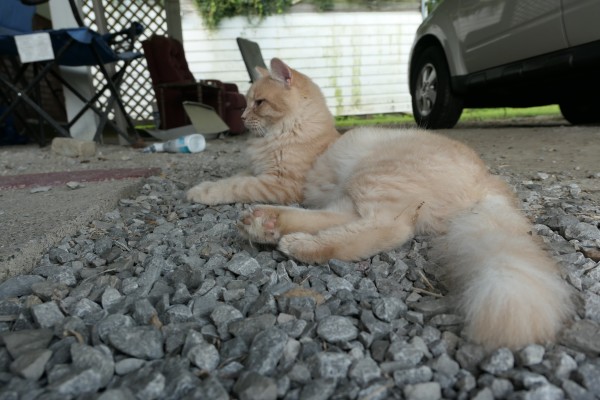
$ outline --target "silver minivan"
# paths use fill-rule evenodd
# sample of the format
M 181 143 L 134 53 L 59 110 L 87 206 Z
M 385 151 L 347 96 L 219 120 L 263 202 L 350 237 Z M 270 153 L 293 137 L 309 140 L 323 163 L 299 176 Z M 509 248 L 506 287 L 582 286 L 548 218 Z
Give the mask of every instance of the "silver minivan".
M 418 29 L 411 53 L 409 75 L 413 114 L 419 126 L 431 129 L 452 128 L 460 118 L 463 108 L 504 107 L 526 107 L 558 103 L 563 116 L 572 124 L 600 123 L 600 0 L 440 0 L 426 17 Z

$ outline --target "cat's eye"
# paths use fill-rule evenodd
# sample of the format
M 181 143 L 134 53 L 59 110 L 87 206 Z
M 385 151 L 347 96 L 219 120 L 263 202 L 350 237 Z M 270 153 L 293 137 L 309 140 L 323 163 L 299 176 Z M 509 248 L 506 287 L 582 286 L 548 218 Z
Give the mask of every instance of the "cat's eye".
M 264 99 L 257 99 L 253 102 L 255 103 L 255 107 L 259 107 L 264 101 Z

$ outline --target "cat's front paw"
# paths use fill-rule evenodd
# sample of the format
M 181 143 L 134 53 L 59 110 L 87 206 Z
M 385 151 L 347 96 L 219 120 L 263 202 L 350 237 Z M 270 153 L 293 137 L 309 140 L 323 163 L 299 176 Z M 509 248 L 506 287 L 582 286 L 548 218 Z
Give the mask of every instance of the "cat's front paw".
M 253 242 L 265 244 L 276 244 L 281 236 L 281 232 L 278 223 L 278 213 L 273 207 L 263 206 L 257 206 L 246 211 L 241 217 L 237 224 L 238 228 L 242 234 Z
M 224 200 L 219 188 L 218 184 L 214 182 L 203 182 L 191 188 L 186 194 L 186 199 L 191 202 L 199 203 L 209 205 L 214 205 L 226 203 Z

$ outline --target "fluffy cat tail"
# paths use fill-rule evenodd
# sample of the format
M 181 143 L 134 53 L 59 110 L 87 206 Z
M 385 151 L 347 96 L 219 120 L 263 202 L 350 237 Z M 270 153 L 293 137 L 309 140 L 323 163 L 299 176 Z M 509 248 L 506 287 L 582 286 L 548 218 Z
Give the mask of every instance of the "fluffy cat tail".
M 488 195 L 471 210 L 456 217 L 451 221 L 448 233 L 441 236 L 436 244 L 436 250 L 447 268 L 451 287 L 456 294 L 457 306 L 465 317 L 467 333 L 474 340 L 489 348 L 505 346 L 515 349 L 530 343 L 552 341 L 572 309 L 569 289 L 559 275 L 557 266 L 529 234 L 530 224 L 512 204 L 511 200 L 501 195 Z

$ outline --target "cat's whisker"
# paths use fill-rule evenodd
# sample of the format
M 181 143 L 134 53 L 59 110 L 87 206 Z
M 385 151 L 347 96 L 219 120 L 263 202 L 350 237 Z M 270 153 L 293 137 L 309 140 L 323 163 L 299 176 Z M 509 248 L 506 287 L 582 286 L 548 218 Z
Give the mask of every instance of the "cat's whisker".
M 435 290 L 435 288 L 433 285 L 430 281 L 421 270 L 417 270 L 417 272 L 420 276 L 424 284 L 431 290 Z
M 262 137 L 266 136 L 267 132 L 267 129 L 263 126 L 260 125 L 256 127 L 256 134 L 261 137 Z
M 443 298 L 444 297 L 442 294 L 435 292 L 416 287 L 412 287 L 414 288 L 412 290 L 417 293 L 420 293 L 435 297 L 439 298 Z

